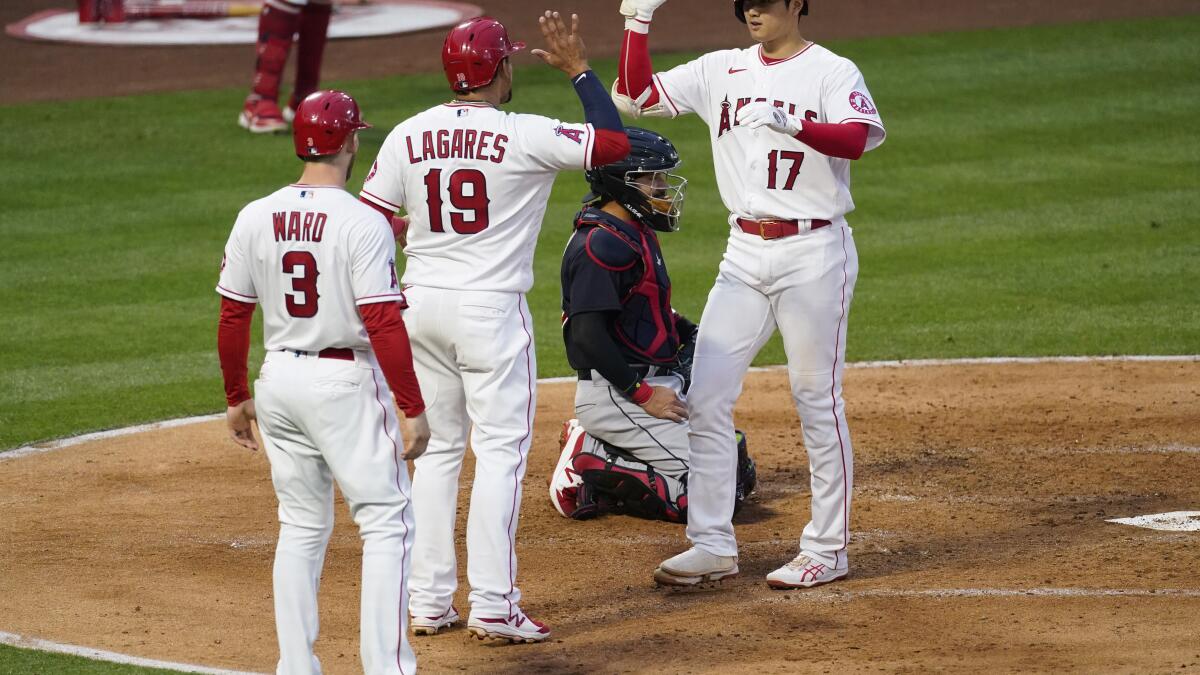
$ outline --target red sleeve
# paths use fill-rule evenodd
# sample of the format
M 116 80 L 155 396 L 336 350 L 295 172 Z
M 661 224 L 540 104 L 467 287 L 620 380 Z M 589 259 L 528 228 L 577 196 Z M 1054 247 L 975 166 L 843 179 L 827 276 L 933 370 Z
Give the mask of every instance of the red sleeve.
M 394 212 L 367 199 L 361 196 L 360 195 L 359 201 L 371 207 L 383 215 L 390 220 L 394 214 Z
M 652 92 L 643 107 L 654 106 L 659 100 L 659 94 L 653 83 L 653 70 L 648 45 L 648 34 L 626 29 L 619 59 L 618 79 L 616 85 L 617 92 L 636 99 L 649 88 Z
M 250 347 L 251 325 L 255 304 L 245 303 L 222 297 L 217 340 L 218 351 L 228 406 L 233 407 L 251 398 L 247 380 L 247 361 Z
M 624 158 L 630 153 L 631 149 L 627 134 L 623 131 L 620 132 L 608 129 L 595 129 L 596 136 L 590 160 L 592 166 L 601 166 L 615 162 Z
M 858 160 L 865 151 L 869 129 L 867 123 L 855 122 L 841 124 L 804 122 L 801 130 L 795 137 L 819 152 L 829 156 L 852 160 Z
M 359 201 L 371 207 L 383 215 L 389 220 L 395 238 L 399 238 L 407 229 L 409 222 L 407 217 L 398 215 L 390 210 L 360 196 Z
M 399 305 L 394 302 L 383 302 L 358 306 L 367 330 L 373 350 L 386 380 L 401 410 L 410 418 L 421 414 L 425 407 L 413 366 L 411 346 Z

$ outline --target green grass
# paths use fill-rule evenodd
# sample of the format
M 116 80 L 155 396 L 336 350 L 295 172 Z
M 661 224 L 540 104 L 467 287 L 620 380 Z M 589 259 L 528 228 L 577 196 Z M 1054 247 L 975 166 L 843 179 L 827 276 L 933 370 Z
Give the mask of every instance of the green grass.
M 17 648 L 0 644 L 0 675 L 153 675 L 173 673 L 177 671 L 121 665 L 78 657 Z
M 1189 17 L 829 43 L 862 68 L 890 131 L 888 143 L 854 164 L 855 232 L 862 263 L 848 339 L 850 360 L 970 356 L 1200 352 L 1196 262 L 1200 257 L 1200 72 L 1200 18 Z M 220 410 L 223 401 L 214 345 L 218 298 L 212 291 L 224 241 L 239 207 L 298 176 L 288 137 L 251 137 L 233 124 L 243 91 L 228 90 L 0 107 L 2 167 L 0 171 L 0 310 L 5 318 L 0 341 L 0 448 L 102 428 Z M 668 134 L 679 146 L 690 182 L 683 232 L 663 237 L 681 311 L 698 318 L 725 244 L 725 213 L 715 189 L 705 128 L 695 117 L 643 123 Z M 532 293 L 541 376 L 567 374 L 558 328 L 558 259 L 585 186 L 581 175 L 565 173 L 556 184 L 539 247 Z M 337 83 L 358 97 L 375 128 L 366 133 L 355 190 L 388 129 L 403 118 L 447 98 L 441 75 Z M 513 109 L 579 120 L 583 113 L 565 78 L 547 68 L 519 69 Z M 783 360 L 777 340 L 760 354 L 760 364 Z M 615 64 L 602 60 L 596 68 L 610 82 Z M 660 68 L 685 58 L 658 58 Z

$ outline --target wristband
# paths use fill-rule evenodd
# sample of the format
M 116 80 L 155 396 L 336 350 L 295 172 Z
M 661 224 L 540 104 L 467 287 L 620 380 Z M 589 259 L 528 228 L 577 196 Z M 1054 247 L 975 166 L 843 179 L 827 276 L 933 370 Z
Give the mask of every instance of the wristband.
M 650 21 L 628 16 L 625 20 L 624 28 L 627 30 L 643 34 L 648 34 L 650 25 Z
M 643 380 L 637 383 L 630 395 L 630 399 L 639 406 L 643 405 L 650 400 L 653 394 L 653 387 Z

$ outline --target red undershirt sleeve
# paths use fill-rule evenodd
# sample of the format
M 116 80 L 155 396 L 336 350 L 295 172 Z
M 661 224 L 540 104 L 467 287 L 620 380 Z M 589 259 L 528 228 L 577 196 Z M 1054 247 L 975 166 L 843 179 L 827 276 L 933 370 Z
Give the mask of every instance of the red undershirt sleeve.
M 395 302 L 382 302 L 358 306 L 375 354 L 385 378 L 395 397 L 397 404 L 407 417 L 414 417 L 424 412 L 425 407 L 412 362 L 412 352 L 408 334 L 404 323 L 399 304 Z
M 395 238 L 399 238 L 406 230 L 408 225 L 408 218 L 404 216 L 400 216 L 390 210 L 360 196 L 359 201 L 371 207 L 388 219 L 389 225 L 390 223 Z
M 635 100 L 648 89 L 652 90 L 648 100 L 643 103 L 643 108 L 655 105 L 659 100 L 659 94 L 653 83 L 653 69 L 648 44 L 648 34 L 625 29 L 619 60 L 619 76 L 616 86 L 617 93 L 623 94 Z
M 222 297 L 217 340 L 218 352 L 228 406 L 233 407 L 251 398 L 247 380 L 247 363 L 250 345 L 252 319 L 255 307 L 254 303 L 245 303 Z
M 869 129 L 867 123 L 853 122 L 840 124 L 807 122 L 805 121 L 802 130 L 794 137 L 826 156 L 852 160 L 858 160 L 865 151 Z
M 608 129 L 595 129 L 595 143 L 592 150 L 591 166 L 600 166 L 619 161 L 628 155 L 631 149 L 627 134 L 623 131 L 616 131 Z

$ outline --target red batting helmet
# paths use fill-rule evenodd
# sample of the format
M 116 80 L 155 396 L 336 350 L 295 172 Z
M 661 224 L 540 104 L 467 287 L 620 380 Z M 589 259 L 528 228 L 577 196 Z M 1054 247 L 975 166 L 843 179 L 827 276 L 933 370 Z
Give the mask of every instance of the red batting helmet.
M 443 48 L 442 57 L 445 74 L 450 85 L 458 93 L 485 86 L 492 81 L 502 61 L 526 46 L 524 42 L 511 42 L 503 24 L 491 17 L 477 17 L 454 27 L 446 37 Z
M 357 130 L 371 127 L 362 120 L 359 107 L 355 100 L 345 92 L 334 90 L 311 93 L 298 106 L 293 123 L 293 137 L 296 153 L 300 158 L 335 155 L 339 152 L 350 134 Z

